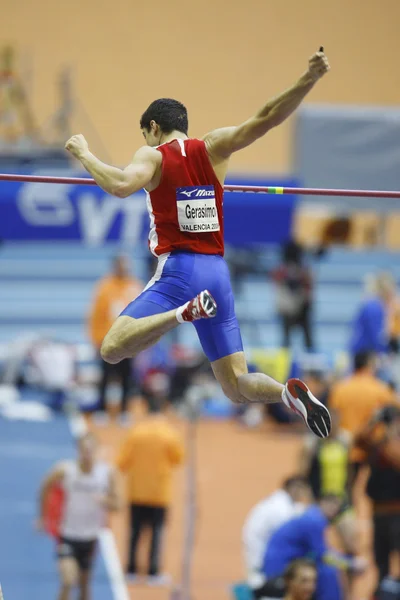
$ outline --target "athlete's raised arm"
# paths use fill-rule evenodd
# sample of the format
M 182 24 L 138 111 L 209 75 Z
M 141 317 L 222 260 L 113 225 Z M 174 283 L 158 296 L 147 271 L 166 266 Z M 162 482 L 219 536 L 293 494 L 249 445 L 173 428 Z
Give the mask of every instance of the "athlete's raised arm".
M 277 126 L 287 119 L 297 108 L 316 83 L 330 68 L 328 61 L 324 53 L 320 51 L 314 54 L 309 60 L 308 69 L 293 86 L 284 92 L 268 101 L 264 107 L 254 116 L 238 126 L 222 128 L 213 131 L 206 135 L 204 139 L 210 157 L 223 160 L 228 158 L 231 154 L 248 146 L 264 135 L 271 129 Z
M 125 169 L 121 169 L 105 164 L 90 152 L 87 141 L 82 134 L 71 136 L 64 147 L 83 164 L 84 167 L 92 176 L 100 187 L 109 194 L 122 198 L 124 198 L 134 193 L 147 186 L 152 180 L 161 161 L 161 154 L 153 148 L 146 146 L 140 148 L 133 157 L 132 161 Z

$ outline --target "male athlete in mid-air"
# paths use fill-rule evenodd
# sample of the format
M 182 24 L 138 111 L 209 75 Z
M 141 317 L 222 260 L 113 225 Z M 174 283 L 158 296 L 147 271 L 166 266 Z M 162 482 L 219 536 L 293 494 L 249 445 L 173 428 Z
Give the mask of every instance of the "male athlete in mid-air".
M 231 154 L 248 146 L 287 119 L 330 67 L 326 57 L 321 50 L 310 58 L 307 70 L 291 88 L 269 101 L 257 114 L 238 126 L 217 129 L 198 139 L 188 138 L 188 120 L 186 108 L 176 100 L 160 99 L 153 102 L 141 117 L 140 126 L 147 145 L 137 151 L 130 165 L 123 170 L 104 164 L 91 153 L 84 137 L 76 134 L 66 144 L 66 149 L 79 160 L 101 188 L 110 194 L 124 198 L 144 188 L 147 193 L 147 205 L 150 217 L 149 248 L 158 259 L 158 265 L 154 276 L 139 297 L 129 304 L 117 319 L 103 341 L 101 353 L 104 360 L 112 364 L 133 356 L 157 342 L 162 335 L 184 322 L 193 322 L 203 349 L 224 392 L 234 402 L 283 402 L 303 418 L 308 427 L 319 437 L 328 437 L 331 425 L 329 412 L 311 393 L 305 384 L 297 379 L 290 379 L 284 386 L 263 373 L 248 373 L 238 322 L 236 318 L 228 268 L 224 260 L 223 219 L 223 188 Z

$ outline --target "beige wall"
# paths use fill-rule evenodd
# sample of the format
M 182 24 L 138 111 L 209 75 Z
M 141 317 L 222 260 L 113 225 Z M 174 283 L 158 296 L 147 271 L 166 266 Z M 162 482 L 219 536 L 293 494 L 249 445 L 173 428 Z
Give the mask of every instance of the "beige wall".
M 54 110 L 56 102 L 55 75 L 62 64 L 69 64 L 74 68 L 76 90 L 107 148 L 113 162 L 125 164 L 141 141 L 138 125 L 139 115 L 154 98 L 162 96 L 176 97 L 186 103 L 190 112 L 191 134 L 198 137 L 213 127 L 234 124 L 247 117 L 272 95 L 291 83 L 305 68 L 309 54 L 323 44 L 331 62 L 333 72 L 309 95 L 312 102 L 391 104 L 400 103 L 400 81 L 398 61 L 400 54 L 400 0 L 247 0 L 243 1 L 211 0 L 192 1 L 175 0 L 69 0 L 1 0 L 0 38 L 32 51 L 35 69 L 34 108 L 41 122 Z M 285 172 L 290 166 L 290 122 L 234 158 L 232 166 L 236 171 Z M 86 133 L 95 151 L 100 149 L 84 117 L 77 114 L 74 125 L 77 131 Z

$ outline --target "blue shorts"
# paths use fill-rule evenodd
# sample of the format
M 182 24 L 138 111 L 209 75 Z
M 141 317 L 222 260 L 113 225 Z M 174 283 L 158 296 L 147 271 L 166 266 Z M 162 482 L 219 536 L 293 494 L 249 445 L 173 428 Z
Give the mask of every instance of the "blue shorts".
M 189 253 L 185 252 L 177 252 L 163 255 L 159 258 L 157 270 L 154 276 L 145 289 L 121 314 L 135 318 L 140 318 L 168 311 L 177 308 L 193 298 L 204 289 L 208 289 L 215 299 L 217 304 L 217 314 L 214 318 L 197 320 L 193 323 L 195 327 L 204 352 L 211 362 L 243 350 L 243 346 L 239 327 L 234 308 L 234 301 L 227 264 L 221 256 Z

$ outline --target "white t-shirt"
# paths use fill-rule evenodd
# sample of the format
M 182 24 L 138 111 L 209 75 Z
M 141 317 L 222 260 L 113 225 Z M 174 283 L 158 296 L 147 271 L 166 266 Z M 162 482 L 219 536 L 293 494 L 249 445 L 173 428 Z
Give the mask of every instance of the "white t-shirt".
M 63 464 L 65 474 L 62 482 L 62 486 L 65 493 L 65 498 L 60 532 L 63 537 L 81 541 L 90 541 L 96 539 L 106 520 L 106 509 L 99 503 L 99 498 L 107 493 L 109 487 L 110 473 L 110 465 L 98 461 L 90 473 L 85 473 L 81 471 L 76 461 L 68 461 Z
M 247 517 L 243 528 L 242 535 L 245 562 L 248 576 L 249 585 L 257 584 L 255 580 L 258 579 L 267 545 L 273 533 L 282 525 L 293 517 L 299 514 L 305 509 L 304 505 L 294 502 L 291 497 L 285 490 L 282 489 L 277 491 L 257 504 L 250 512 Z

